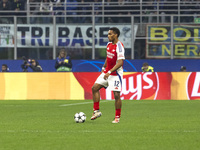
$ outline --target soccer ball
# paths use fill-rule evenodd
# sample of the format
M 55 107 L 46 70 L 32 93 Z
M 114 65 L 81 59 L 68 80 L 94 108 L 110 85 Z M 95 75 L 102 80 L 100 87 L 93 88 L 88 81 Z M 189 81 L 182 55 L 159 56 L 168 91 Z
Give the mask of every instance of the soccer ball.
M 78 112 L 80 113 L 76 113 L 74 116 L 74 121 L 77 123 L 84 123 L 86 119 L 86 115 L 82 112 Z

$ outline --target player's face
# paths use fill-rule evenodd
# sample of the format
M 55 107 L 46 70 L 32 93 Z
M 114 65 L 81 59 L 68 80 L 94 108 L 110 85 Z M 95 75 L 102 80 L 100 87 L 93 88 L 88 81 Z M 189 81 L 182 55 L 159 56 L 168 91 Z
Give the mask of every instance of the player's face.
M 116 38 L 117 36 L 118 35 L 114 33 L 113 30 L 109 30 L 108 32 L 108 36 L 109 42 L 113 42 Z

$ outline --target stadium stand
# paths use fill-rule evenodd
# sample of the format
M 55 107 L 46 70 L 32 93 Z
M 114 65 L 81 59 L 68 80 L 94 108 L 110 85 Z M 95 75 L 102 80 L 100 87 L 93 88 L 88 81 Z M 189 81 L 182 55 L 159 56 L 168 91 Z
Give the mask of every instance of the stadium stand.
M 17 24 L 21 25 L 36 24 L 44 24 L 48 23 L 54 25 L 69 25 L 73 26 L 86 25 L 92 26 L 101 25 L 107 26 L 120 25 L 129 25 L 133 24 L 137 26 L 136 35 L 133 37 L 135 42 L 130 42 L 126 52 L 126 57 L 130 59 L 142 59 L 147 58 L 147 51 L 146 51 L 143 43 L 147 41 L 147 35 L 146 28 L 148 24 L 168 24 L 171 26 L 176 23 L 181 24 L 194 24 L 194 20 L 198 17 L 200 10 L 199 0 L 157 0 L 153 1 L 147 0 L 50 0 L 45 3 L 51 5 L 51 8 L 45 11 L 41 11 L 41 8 L 43 1 L 39 0 L 0 0 L 0 24 Z M 0 46 L 0 59 L 21 59 L 22 56 L 33 57 L 39 59 L 55 59 L 58 49 L 63 46 L 52 45 L 47 47 L 38 48 L 32 47 L 27 48 L 15 46 L 5 47 Z M 83 47 L 81 44 L 77 46 L 67 46 L 66 49 L 73 59 L 93 59 L 104 58 L 104 54 L 101 52 L 101 48 L 97 47 L 89 41 L 88 42 L 90 47 Z M 130 27 L 123 27 L 123 35 L 130 31 L 133 32 Z M 87 34 L 89 38 L 94 38 L 89 28 Z M 166 58 L 176 58 L 171 55 Z M 84 35 L 73 34 L 77 36 L 82 36 Z M 11 37 L 16 40 L 17 37 Z M 5 38 L 2 35 L 1 39 Z M 16 15 L 16 23 L 15 21 L 15 17 Z
M 24 0 L 15 0 L 11 1 L 5 0 L 1 0 L 0 5 L 0 15 L 7 16 L 19 15 L 23 16 L 28 15 L 26 16 L 39 15 L 51 15 L 78 16 L 76 17 L 70 17 L 69 22 L 76 23 L 81 23 L 87 19 L 80 19 L 79 16 L 86 16 L 90 15 L 101 16 L 95 18 L 97 23 L 128 22 L 130 22 L 130 19 L 121 17 L 125 19 L 116 19 L 116 17 L 106 17 L 109 15 L 140 15 L 140 20 L 136 19 L 138 22 L 145 21 L 152 23 L 153 22 L 163 22 L 161 23 L 170 22 L 169 17 L 164 17 L 167 15 L 186 15 L 190 14 L 195 15 L 199 14 L 199 1 L 191 0 L 174 1 L 170 0 L 157 0 L 153 1 L 147 0 L 102 0 L 104 1 L 97 0 L 91 1 L 93 0 L 47 0 L 47 3 L 53 6 L 48 11 L 48 13 L 42 12 L 41 11 L 44 1 L 38 0 L 27 0 L 27 2 Z M 157 20 L 158 17 L 145 17 L 144 16 L 142 20 L 142 15 L 158 15 L 162 17 L 160 20 Z M 181 20 L 179 16 L 179 21 L 187 21 L 191 19 L 191 17 L 185 17 Z M 1 22 L 5 22 L 5 19 L 1 19 Z M 64 19 L 59 23 L 65 23 Z M 92 22 L 91 18 L 90 20 L 86 22 Z
M 102 0 L 104 1 L 97 0 L 91 1 L 93 0 L 52 0 L 45 2 L 53 5 L 53 9 L 51 9 L 47 12 L 52 12 L 48 15 L 54 15 L 60 14 L 68 16 L 73 15 L 79 16 L 96 15 L 100 15 L 106 17 L 106 15 L 160 15 L 164 14 L 168 15 L 187 14 L 199 14 L 199 1 L 191 0 L 174 1 L 170 0 L 157 0 L 153 1 L 147 0 Z M 47 14 L 40 11 L 41 5 L 43 5 L 43 1 L 39 0 L 27 0 L 27 2 L 24 0 L 15 0 L 11 1 L 5 0 L 0 1 L 0 9 L 1 15 L 28 15 L 28 16 L 33 15 L 47 15 Z M 149 22 L 155 21 L 152 17 Z M 107 19 L 100 19 L 104 21 Z M 78 20 L 80 19 L 75 18 Z

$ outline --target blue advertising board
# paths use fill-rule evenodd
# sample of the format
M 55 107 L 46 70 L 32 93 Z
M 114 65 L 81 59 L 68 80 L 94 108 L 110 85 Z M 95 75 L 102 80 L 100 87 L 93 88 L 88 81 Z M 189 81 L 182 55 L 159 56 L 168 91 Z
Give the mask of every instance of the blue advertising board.
M 184 66 L 188 69 L 186 70 L 192 72 L 196 72 L 200 71 L 200 60 L 198 59 L 177 59 L 173 60 L 167 59 L 143 59 L 139 60 L 126 60 L 124 61 L 124 65 L 123 67 L 125 72 L 141 72 L 141 68 L 143 63 L 145 62 L 149 63 L 149 65 L 154 67 L 155 72 L 176 72 L 180 71 L 181 66 Z M 73 68 L 72 66 L 72 71 L 75 72 L 100 72 L 105 60 L 72 60 Z M 10 72 L 22 72 L 21 64 L 22 65 L 23 64 L 23 60 L 0 60 L 0 65 L 5 64 L 7 64 L 9 68 Z M 39 64 L 43 67 L 43 72 L 56 72 L 55 65 L 55 60 L 38 60 Z M 30 72 L 32 71 L 29 67 L 28 70 Z

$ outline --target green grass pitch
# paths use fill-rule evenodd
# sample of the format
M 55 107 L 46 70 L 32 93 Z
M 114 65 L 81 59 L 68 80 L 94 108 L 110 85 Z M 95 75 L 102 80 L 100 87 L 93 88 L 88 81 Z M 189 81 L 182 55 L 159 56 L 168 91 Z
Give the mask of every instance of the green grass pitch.
M 115 111 L 114 108 L 114 101 L 108 101 L 102 100 L 100 103 L 100 109 L 102 113 L 101 117 L 93 121 L 90 120 L 93 104 L 91 100 L 77 101 L 40 100 L 26 101 L 2 101 L 0 103 L 0 150 L 200 150 L 200 101 L 135 101 L 123 101 L 121 120 L 119 124 L 112 124 L 111 122 L 114 118 Z M 75 113 L 81 111 L 86 114 L 87 118 L 85 123 L 75 123 L 73 119 Z

